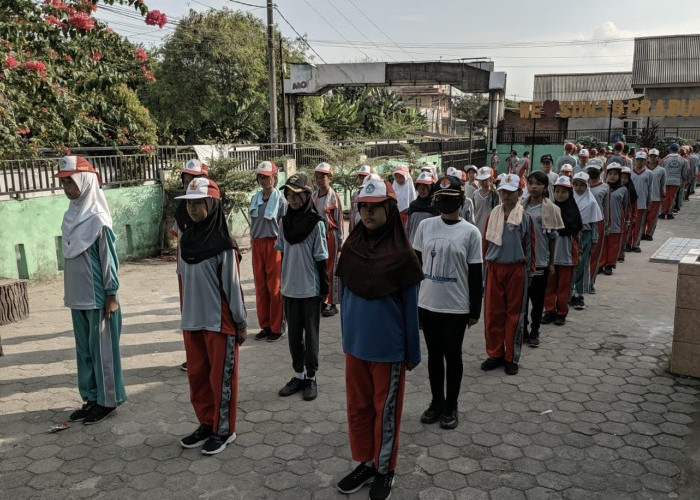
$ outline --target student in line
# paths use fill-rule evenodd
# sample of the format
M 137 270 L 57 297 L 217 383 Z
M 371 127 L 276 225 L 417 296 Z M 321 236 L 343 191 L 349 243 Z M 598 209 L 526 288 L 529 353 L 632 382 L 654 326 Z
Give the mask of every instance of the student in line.
M 589 185 L 591 192 L 595 198 L 603 215 L 603 219 L 597 223 L 598 241 L 592 246 L 589 264 L 589 273 L 588 278 L 584 277 L 584 293 L 596 294 L 595 283 L 598 272 L 602 269 L 605 238 L 607 234 L 609 207 L 610 202 L 609 197 L 610 189 L 608 185 L 601 180 L 602 163 L 598 163 L 588 162 L 586 172 L 589 176 Z
M 644 151 L 638 151 L 635 155 L 635 165 L 630 174 L 637 196 L 637 201 L 633 208 L 635 211 L 635 223 L 631 231 L 627 242 L 631 251 L 638 253 L 641 252 L 640 243 L 643 233 L 644 226 L 649 215 L 649 211 L 652 195 L 654 177 L 651 171 L 646 168 L 647 158 L 647 153 Z
M 483 240 L 483 252 L 486 263 L 485 310 L 485 327 L 487 359 L 481 364 L 481 369 L 487 372 L 505 364 L 505 374 L 514 375 L 518 373 L 518 364 L 521 352 L 524 319 L 526 307 L 528 281 L 535 269 L 535 239 L 532 220 L 518 201 L 521 197 L 520 180 L 516 174 L 510 174 L 503 178 L 498 189 L 501 199 L 501 205 L 496 206 L 492 211 L 487 222 Z
M 661 214 L 658 218 L 663 219 L 675 219 L 673 211 L 674 205 L 678 194 L 684 181 L 684 175 L 687 168 L 686 164 L 683 158 L 678 154 L 680 147 L 677 143 L 672 143 L 669 147 L 669 153 L 662 161 L 661 166 L 664 167 L 666 174 L 666 195 Z
M 263 161 L 256 168 L 257 183 L 261 187 L 252 198 L 249 209 L 250 225 L 250 234 L 252 245 L 252 260 L 255 285 L 256 313 L 261 331 L 254 336 L 255 340 L 277 341 L 282 337 L 284 330 L 282 297 L 280 291 L 281 255 L 275 248 L 279 231 L 280 221 L 286 210 L 286 201 L 277 188 L 278 170 L 276 165 L 269 161 Z
M 99 174 L 85 158 L 78 156 L 65 156 L 59 160 L 59 172 L 53 176 L 59 179 L 65 195 L 70 201 L 62 222 L 62 250 L 65 261 L 64 274 L 64 306 L 70 307 L 76 347 L 78 390 L 84 405 L 69 416 L 70 421 L 81 421 L 86 425 L 96 424 L 113 413 L 115 409 L 127 400 L 123 379 L 119 346 L 122 318 L 118 295 L 119 283 L 117 274 L 118 264 L 111 215 L 101 185 Z
M 555 172 L 561 175 L 561 168 L 565 165 L 570 165 L 572 169 L 577 163 L 577 158 L 574 156 L 576 148 L 575 144 L 568 142 L 564 146 L 564 154 L 558 158 L 556 163 Z
M 180 201 L 177 206 L 175 211 L 173 225 L 169 231 L 170 235 L 177 239 L 177 257 L 176 272 L 178 279 L 178 287 L 180 302 L 180 307 L 182 310 L 182 285 L 179 266 L 179 242 L 182 235 L 181 227 L 186 229 L 191 226 L 192 222 L 187 211 L 185 201 Z M 187 187 L 194 178 L 201 177 L 208 177 L 208 166 L 197 159 L 191 159 L 185 163 L 185 168 L 180 171 L 180 176 L 183 189 L 187 190 Z M 185 362 L 180 365 L 181 371 L 187 371 L 187 363 Z
M 282 189 L 288 204 L 287 213 L 283 216 L 276 247 L 282 254 L 281 290 L 288 331 L 288 338 L 294 376 L 290 380 L 279 392 L 279 396 L 286 397 L 303 390 L 303 400 L 311 401 L 316 398 L 318 393 L 316 374 L 318 370 L 319 336 L 321 305 L 325 302 L 329 289 L 329 279 L 326 261 L 329 257 L 326 235 L 326 224 L 312 199 L 312 184 L 305 174 L 299 173 L 288 178 Z
M 474 213 L 474 222 L 482 235 L 484 234 L 487 220 L 493 208 L 500 203 L 498 192 L 493 187 L 493 172 L 491 168 L 487 167 L 480 168 L 476 178 L 480 186 L 479 190 L 475 191 L 473 195 Z
M 408 218 L 407 212 L 411 202 L 415 200 L 416 196 L 415 190 L 408 166 L 404 165 L 401 165 L 394 170 L 393 175 L 394 180 L 392 185 L 397 197 L 398 207 L 402 222 L 405 226 L 407 222 Z
M 607 183 L 610 189 L 609 198 L 609 208 L 607 216 L 606 234 L 603 253 L 603 274 L 608 275 L 613 275 L 613 270 L 616 266 L 622 243 L 622 234 L 624 226 L 626 222 L 626 216 L 629 204 L 629 195 L 628 190 L 621 183 L 621 174 L 622 166 L 618 163 L 614 162 L 607 165 Z
M 625 258 L 625 252 L 631 251 L 631 247 L 626 244 L 631 235 L 632 231 L 636 221 L 636 212 L 635 208 L 637 203 L 637 194 L 633 183 L 631 180 L 631 167 L 623 166 L 620 171 L 620 181 L 623 187 L 628 191 L 629 201 L 625 215 L 625 223 L 624 223 L 621 235 L 621 246 L 618 258 L 618 262 L 624 262 Z
M 345 244 L 337 272 L 340 279 L 342 344 L 345 355 L 347 414 L 352 458 L 361 463 L 338 483 L 337 488 L 347 495 L 357 491 L 371 482 L 370 499 L 384 500 L 390 497 L 397 459 L 405 383 L 405 370 L 412 370 L 421 361 L 417 306 L 418 292 L 423 275 L 416 255 L 410 246 L 398 212 L 396 196 L 390 183 L 378 178 L 368 180 L 356 200 L 363 218 Z
M 188 185 L 186 194 L 176 199 L 186 200 L 187 211 L 194 224 L 183 232 L 181 239 L 180 263 L 183 291 L 183 301 L 181 325 L 185 342 L 191 402 L 200 425 L 193 433 L 181 439 L 180 443 L 183 448 L 202 448 L 201 453 L 207 455 L 218 454 L 235 440 L 238 385 L 238 348 L 247 338 L 246 313 L 239 275 L 239 256 L 238 246 L 229 230 L 220 200 L 219 188 L 214 181 L 201 177 L 195 179 Z
M 322 307 L 321 316 L 330 317 L 338 313 L 337 305 L 339 298 L 338 282 L 335 276 L 335 271 L 343 242 L 343 213 L 342 204 L 339 196 L 331 186 L 333 178 L 333 170 L 330 164 L 322 162 L 314 170 L 315 181 L 317 188 L 312 195 L 312 201 L 318 213 L 325 221 L 328 254 L 327 265 L 327 271 L 329 286 L 328 294 Z
M 549 274 L 545 302 L 545 311 L 541 324 L 548 324 L 554 322 L 555 326 L 565 324 L 574 270 L 579 261 L 579 238 L 583 226 L 578 207 L 573 196 L 573 188 L 570 177 L 560 176 L 555 185 L 554 202 L 560 210 L 564 227 L 558 230 L 554 253 L 554 272 Z
M 581 233 L 580 250 L 581 257 L 574 273 L 573 291 L 570 302 L 576 310 L 585 310 L 585 303 L 583 295 L 587 279 L 590 274 L 591 250 L 604 235 L 598 233 L 598 223 L 604 219 L 598 203 L 589 186 L 589 175 L 584 172 L 574 174 L 573 183 L 574 199 L 580 212 L 583 228 Z
M 442 429 L 455 429 L 458 424 L 458 400 L 463 372 L 462 345 L 466 330 L 477 323 L 481 314 L 482 288 L 482 258 L 481 235 L 476 227 L 460 217 L 464 196 L 464 185 L 454 177 L 446 176 L 439 180 L 433 195 L 433 203 L 441 215 L 421 222 L 412 245 L 421 260 L 425 279 L 421 285 L 418 306 L 428 353 L 428 368 L 432 398 L 430 405 L 421 417 L 421 422 L 429 424 L 439 421 Z
M 410 204 L 407 212 L 408 218 L 406 225 L 406 231 L 409 243 L 413 241 L 417 230 L 421 222 L 426 219 L 438 215 L 439 213 L 432 203 L 432 195 L 434 180 L 430 172 L 421 172 L 415 182 L 417 189 L 418 197 Z
M 473 193 L 480 187 L 476 177 L 478 173 L 478 168 L 474 165 L 468 165 L 465 170 L 467 176 L 467 180 L 465 186 L 465 197 L 471 200 L 473 197 Z
M 540 343 L 540 327 L 544 309 L 544 303 L 547 286 L 548 276 L 554 272 L 554 265 L 556 230 L 564 227 L 559 207 L 544 196 L 548 189 L 549 178 L 544 172 L 534 171 L 528 177 L 528 195 L 520 202 L 533 221 L 533 232 L 535 236 L 535 270 L 532 274 L 532 278 L 528 286 L 528 302 L 533 305 L 530 313 L 531 324 L 528 320 L 527 304 L 524 320 L 524 341 L 531 347 L 538 347 Z
M 351 200 L 351 208 L 349 220 L 349 232 L 352 232 L 357 223 L 360 221 L 360 214 L 354 201 L 357 197 L 363 185 L 367 179 L 373 172 L 372 168 L 368 165 L 362 165 L 356 172 L 356 185 L 357 189 L 353 192 L 350 198 Z
M 463 202 L 461 212 L 461 217 L 466 221 L 473 225 L 475 224 L 474 215 L 474 205 L 472 200 L 466 196 L 466 173 L 453 167 L 449 167 L 445 175 L 453 177 L 459 180 L 461 184 L 465 187 L 463 191 L 465 196 Z
M 662 208 L 661 206 L 666 196 L 666 173 L 665 168 L 659 165 L 659 150 L 654 148 L 648 152 L 648 163 L 647 168 L 651 171 L 653 179 L 651 184 L 650 200 L 647 219 L 643 231 L 642 240 L 653 241 L 653 235 L 655 231 L 658 218 Z

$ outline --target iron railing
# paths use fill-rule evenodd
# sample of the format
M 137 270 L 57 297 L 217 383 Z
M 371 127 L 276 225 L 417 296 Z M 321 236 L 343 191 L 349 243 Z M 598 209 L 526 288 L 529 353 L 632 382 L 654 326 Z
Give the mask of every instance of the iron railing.
M 567 141 L 576 141 L 582 137 L 593 137 L 603 142 L 616 142 L 624 137 L 625 141 L 631 143 L 636 143 L 642 129 L 638 128 L 630 129 L 622 128 L 600 129 L 567 130 L 563 129 L 557 130 L 517 131 L 513 128 L 499 128 L 496 141 L 500 144 L 533 144 L 537 145 L 548 144 L 562 144 Z M 700 128 L 694 127 L 667 127 L 658 129 L 657 133 L 658 137 L 679 137 L 691 140 L 700 140 Z

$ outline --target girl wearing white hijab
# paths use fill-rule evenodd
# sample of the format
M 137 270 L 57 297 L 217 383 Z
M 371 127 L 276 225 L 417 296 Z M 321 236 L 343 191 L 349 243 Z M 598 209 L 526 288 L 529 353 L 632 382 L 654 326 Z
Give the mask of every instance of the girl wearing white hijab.
M 70 421 L 82 421 L 86 425 L 95 424 L 110 415 L 126 398 L 120 360 L 119 341 L 122 321 L 117 292 L 119 285 L 117 276 L 118 262 L 115 246 L 115 236 L 112 230 L 112 220 L 106 200 L 100 186 L 99 174 L 87 160 L 78 156 L 65 156 L 59 162 L 61 170 L 54 176 L 59 178 L 65 194 L 70 201 L 62 222 L 62 249 L 65 260 L 64 285 L 64 304 L 71 309 L 76 345 L 79 394 L 85 404 L 70 415 Z
M 408 214 L 407 212 L 410 205 L 416 198 L 415 189 L 408 166 L 402 165 L 397 168 L 393 173 L 394 181 L 392 186 L 396 194 L 400 217 L 405 228 L 408 218 Z
M 582 255 L 574 272 L 573 293 L 570 301 L 575 310 L 585 310 L 583 294 L 584 289 L 588 290 L 590 285 L 590 257 L 591 249 L 602 235 L 598 235 L 598 222 L 603 220 L 603 214 L 589 186 L 589 175 L 584 172 L 577 172 L 573 177 L 574 199 L 579 209 L 583 225 L 580 248 Z

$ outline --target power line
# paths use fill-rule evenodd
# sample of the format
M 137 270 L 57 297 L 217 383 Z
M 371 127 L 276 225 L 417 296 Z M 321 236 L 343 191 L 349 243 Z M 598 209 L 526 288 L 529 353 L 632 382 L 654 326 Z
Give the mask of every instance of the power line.
M 402 51 L 406 54 L 412 59 L 412 55 L 401 47 L 390 38 L 383 29 L 378 26 L 371 18 L 372 17 L 367 16 L 365 12 L 357 6 L 353 0 L 348 0 L 363 16 L 366 19 L 381 33 L 396 47 Z
M 327 0 L 330 5 L 335 10 L 362 36 L 370 43 L 383 53 L 389 58 L 394 59 L 394 57 L 385 51 L 375 43 L 370 40 L 349 18 L 345 16 L 345 14 L 336 7 L 331 0 Z
M 354 46 L 352 42 L 348 39 L 332 24 L 321 14 L 318 12 L 308 0 L 303 1 L 327 24 L 342 38 L 348 43 L 352 46 Z M 360 48 L 356 47 L 356 49 L 363 54 L 366 58 L 371 59 L 369 55 Z
M 252 4 L 236 0 L 228 0 L 229 2 L 238 4 L 250 7 L 261 8 L 266 8 L 266 6 Z
M 327 64 L 323 58 L 310 44 L 307 39 L 300 34 L 291 24 L 282 13 L 276 5 L 274 7 L 275 10 L 280 16 L 294 32 L 303 43 L 325 64 Z

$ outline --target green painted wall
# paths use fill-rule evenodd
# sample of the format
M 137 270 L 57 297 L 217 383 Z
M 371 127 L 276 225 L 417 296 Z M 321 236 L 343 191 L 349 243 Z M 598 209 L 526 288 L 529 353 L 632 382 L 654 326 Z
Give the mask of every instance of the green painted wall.
M 24 245 L 23 274 L 30 279 L 42 279 L 56 275 L 62 267 L 61 257 L 57 250 L 57 239 L 61 234 L 61 226 L 62 218 L 68 204 L 67 198 L 63 194 L 34 198 L 21 201 L 13 200 L 0 201 L 0 277 L 20 278 L 16 245 Z M 135 259 L 155 255 L 158 251 L 162 209 L 163 193 L 160 185 L 108 189 L 104 191 L 112 214 L 118 254 L 121 259 Z

